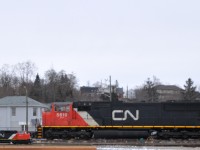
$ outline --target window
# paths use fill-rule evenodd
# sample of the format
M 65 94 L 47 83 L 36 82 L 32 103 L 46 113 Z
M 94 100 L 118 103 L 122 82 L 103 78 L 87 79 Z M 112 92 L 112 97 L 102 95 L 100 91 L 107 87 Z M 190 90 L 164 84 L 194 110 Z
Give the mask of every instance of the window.
M 16 116 L 16 107 L 11 107 L 12 115 L 12 116 Z
M 71 106 L 67 105 L 62 106 L 60 105 L 55 105 L 55 111 L 60 112 L 69 112 L 70 107 L 69 109 L 69 107 Z
M 37 116 L 37 108 L 33 108 L 33 116 Z

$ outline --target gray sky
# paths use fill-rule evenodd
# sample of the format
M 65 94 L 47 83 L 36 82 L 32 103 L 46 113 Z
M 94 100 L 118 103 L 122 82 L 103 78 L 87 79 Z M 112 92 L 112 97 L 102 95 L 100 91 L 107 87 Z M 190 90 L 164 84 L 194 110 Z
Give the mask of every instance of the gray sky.
M 174 84 L 182 86 L 190 76 L 196 85 L 200 86 L 200 71 L 199 67 L 200 61 L 200 0 L 16 0 L 0 0 L 0 67 L 4 64 L 8 64 L 12 65 L 30 60 L 36 64 L 40 76 L 44 77 L 44 72 L 53 67 L 57 71 L 64 70 L 68 73 L 74 72 L 79 81 L 79 85 L 86 85 L 89 80 L 91 84 L 97 81 L 103 81 L 111 75 L 113 82 L 117 80 L 121 86 L 133 88 L 138 85 L 142 85 L 148 77 L 156 76 L 163 84 Z

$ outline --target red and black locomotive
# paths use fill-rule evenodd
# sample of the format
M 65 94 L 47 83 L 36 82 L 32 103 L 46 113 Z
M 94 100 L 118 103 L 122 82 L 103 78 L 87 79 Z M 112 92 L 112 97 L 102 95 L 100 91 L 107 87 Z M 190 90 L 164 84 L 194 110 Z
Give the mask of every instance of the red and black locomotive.
M 125 138 L 146 137 L 153 136 L 163 138 L 175 137 L 178 138 L 193 138 L 200 137 L 200 102 L 196 101 L 162 102 L 143 102 L 127 103 L 116 100 L 111 102 L 74 102 L 70 104 L 62 103 L 53 103 L 51 106 L 51 110 L 47 112 L 43 112 L 42 119 L 42 126 L 38 128 L 38 137 L 50 139 L 59 138 L 63 139 L 74 138 Z

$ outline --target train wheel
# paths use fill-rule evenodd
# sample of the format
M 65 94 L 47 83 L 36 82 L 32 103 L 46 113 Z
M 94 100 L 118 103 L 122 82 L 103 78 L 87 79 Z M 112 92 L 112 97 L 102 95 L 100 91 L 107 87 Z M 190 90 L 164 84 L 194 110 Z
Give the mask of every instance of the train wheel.
M 85 132 L 87 131 L 83 132 L 80 134 L 79 133 L 79 137 L 78 135 L 79 139 L 85 139 L 86 140 L 91 138 L 91 133 L 89 132 Z
M 14 141 L 12 141 L 12 144 L 18 144 Z
M 187 131 L 183 131 L 181 137 L 183 139 L 188 139 L 189 138 L 189 134 L 188 136 Z
M 170 138 L 168 134 L 164 134 L 163 137 L 166 141 L 167 140 Z
M 45 132 L 45 137 L 49 140 L 53 140 L 53 136 L 51 131 L 49 130 Z
M 190 137 L 188 135 L 184 134 L 182 136 L 183 139 L 188 139 Z
M 67 140 L 68 140 L 72 138 L 68 135 L 64 134 L 63 136 L 62 134 L 62 139 Z
M 79 137 L 79 139 L 87 139 L 88 138 L 86 134 L 80 134 Z

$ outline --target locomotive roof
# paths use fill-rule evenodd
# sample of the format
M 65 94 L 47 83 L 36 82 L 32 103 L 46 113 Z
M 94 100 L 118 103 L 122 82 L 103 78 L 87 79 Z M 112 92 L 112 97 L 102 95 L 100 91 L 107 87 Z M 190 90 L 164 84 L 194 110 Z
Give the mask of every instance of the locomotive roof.
M 93 104 L 91 103 L 98 104 L 107 104 L 105 103 L 110 104 L 108 103 L 113 104 L 123 104 L 121 103 L 126 104 L 130 104 L 130 102 L 118 101 L 111 101 L 113 102 L 107 101 L 77 101 L 72 103 L 77 106 L 77 105 L 81 106 L 79 105 L 83 105 L 87 106 Z M 178 103 L 176 104 L 181 103 L 200 103 L 200 101 L 196 100 L 190 100 L 192 101 L 186 100 L 181 100 L 177 101 L 171 100 L 172 101 L 168 100 L 170 101 L 161 102 L 157 101 L 153 102 L 141 101 L 132 102 L 131 104 L 142 104 L 140 103 L 147 104 L 152 104 L 167 103 L 165 104 L 169 103 L 171 104 L 174 103 Z
M 72 104 L 72 102 L 53 102 L 53 104 L 60 105 L 65 105 Z

